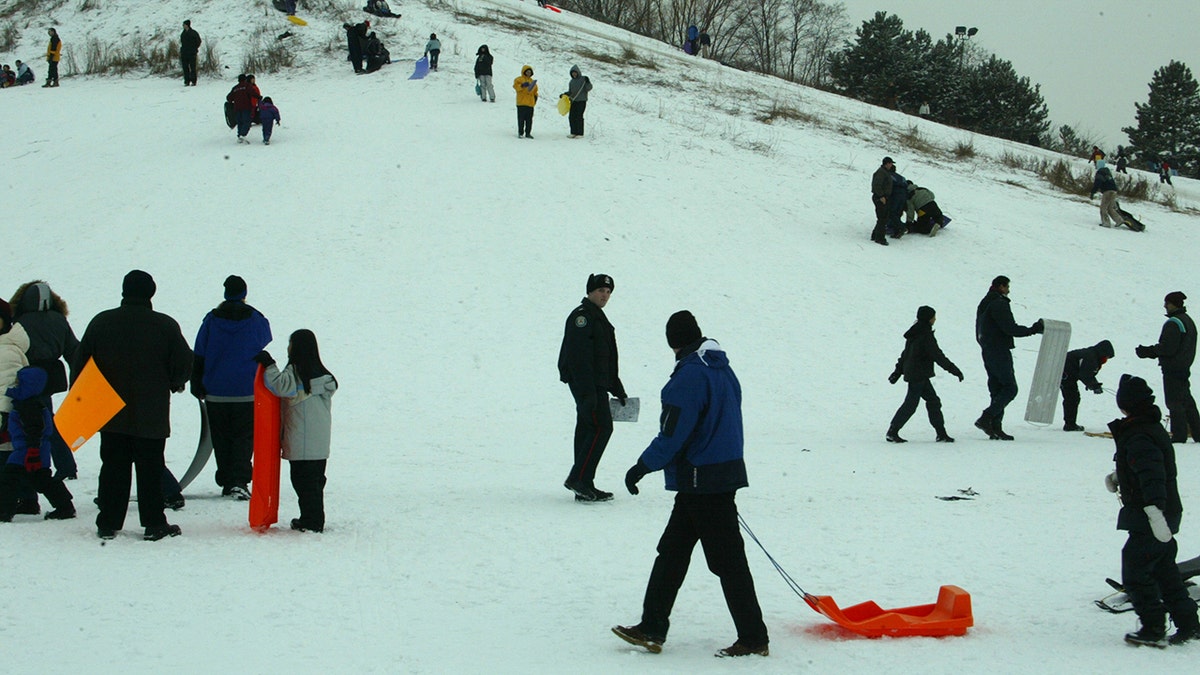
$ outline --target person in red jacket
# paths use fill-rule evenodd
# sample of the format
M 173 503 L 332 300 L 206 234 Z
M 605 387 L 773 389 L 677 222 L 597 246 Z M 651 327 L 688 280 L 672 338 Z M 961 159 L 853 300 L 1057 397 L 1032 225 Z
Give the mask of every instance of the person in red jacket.
M 254 83 L 254 75 L 243 74 L 238 76 L 238 82 L 227 95 L 227 101 L 232 103 L 236 114 L 237 126 L 237 143 L 248 143 L 247 136 L 260 95 L 258 88 Z

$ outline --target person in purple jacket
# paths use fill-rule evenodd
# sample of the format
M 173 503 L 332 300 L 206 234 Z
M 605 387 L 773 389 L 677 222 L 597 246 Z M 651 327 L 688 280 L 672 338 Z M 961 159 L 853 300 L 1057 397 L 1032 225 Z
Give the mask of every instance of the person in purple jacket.
M 254 415 L 253 388 L 257 367 L 254 358 L 272 339 L 269 322 L 262 313 L 246 303 L 247 287 L 242 277 L 231 275 L 224 281 L 224 301 L 205 316 L 195 341 L 191 393 L 206 405 L 217 468 L 214 480 L 222 487 L 222 495 L 245 501 L 251 497 L 248 487 L 252 477 Z
M 269 145 L 273 129 L 273 125 L 277 123 L 281 124 L 281 117 L 278 109 L 273 103 L 271 97 L 264 97 L 260 103 L 258 108 L 260 121 L 262 126 L 263 142 L 264 145 Z

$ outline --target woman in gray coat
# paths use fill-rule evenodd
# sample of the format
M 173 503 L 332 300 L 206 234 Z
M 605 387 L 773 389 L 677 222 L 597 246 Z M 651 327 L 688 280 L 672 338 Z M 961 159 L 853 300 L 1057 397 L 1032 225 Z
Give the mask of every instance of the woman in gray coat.
M 265 366 L 264 380 L 268 389 L 282 399 L 283 458 L 290 461 L 290 478 L 298 498 L 300 517 L 291 521 L 291 529 L 301 531 L 322 532 L 324 527 L 323 490 L 326 481 L 325 470 L 331 443 L 331 399 L 338 387 L 336 379 L 322 364 L 315 336 L 310 330 L 300 329 L 290 335 L 287 351 L 289 360 L 282 372 L 265 350 L 254 359 Z

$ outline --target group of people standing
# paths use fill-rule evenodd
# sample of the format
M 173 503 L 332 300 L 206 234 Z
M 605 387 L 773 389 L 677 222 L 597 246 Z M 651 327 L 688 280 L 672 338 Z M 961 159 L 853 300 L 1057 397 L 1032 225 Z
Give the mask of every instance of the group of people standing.
M 890 157 L 884 157 L 879 168 L 873 173 L 871 189 L 876 222 L 869 238 L 875 243 L 888 246 L 888 237 L 897 239 L 910 232 L 935 236 L 949 221 L 936 201 L 935 195 L 931 190 L 917 185 L 897 172 L 894 160 Z M 904 222 L 900 222 L 902 214 L 906 216 Z
M 308 330 L 297 330 L 288 338 L 288 364 L 281 369 L 264 349 L 272 339 L 269 321 L 246 301 L 248 287 L 242 278 L 232 274 L 224 282 L 224 300 L 204 317 L 192 351 L 174 318 L 154 310 L 152 302 L 157 286 L 149 273 L 134 269 L 123 278 L 120 306 L 97 314 L 77 341 L 66 320 L 66 304 L 40 280 L 23 286 L 14 299 L 16 317 L 7 316 L 8 304 L 0 305 L 0 389 L 0 412 L 4 412 L 4 466 L 0 474 L 0 521 L 11 521 L 16 514 L 38 514 L 35 490 L 45 495 L 54 508 L 46 519 L 73 519 L 77 512 L 63 480 L 77 476 L 73 456 L 56 432 L 51 415 L 51 395 L 67 390 L 69 383 L 63 360 L 69 363 L 72 383 L 90 360 L 125 404 L 100 430 L 97 537 L 112 540 L 123 527 L 129 504 L 132 474 L 136 473 L 138 514 L 147 541 L 180 535 L 181 528 L 166 521 L 165 508 L 183 508 L 182 494 L 175 504 L 168 486 L 179 486 L 165 464 L 165 443 L 170 434 L 170 396 L 191 384 L 191 393 L 207 407 L 216 468 L 215 479 L 223 495 L 242 502 L 250 498 L 254 421 L 253 384 L 258 364 L 265 366 L 265 385 L 282 399 L 282 456 L 291 462 L 291 477 L 301 512 L 291 529 L 320 532 L 324 527 L 325 465 L 331 445 L 331 399 L 338 383 L 321 362 L 315 336 Z M 51 461 L 59 472 L 50 477 Z

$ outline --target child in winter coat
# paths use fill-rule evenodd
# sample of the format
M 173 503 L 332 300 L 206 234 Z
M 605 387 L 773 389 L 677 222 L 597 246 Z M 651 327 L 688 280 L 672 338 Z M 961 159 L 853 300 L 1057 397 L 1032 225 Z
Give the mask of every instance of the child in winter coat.
M 298 499 L 300 517 L 291 521 L 291 528 L 298 531 L 322 532 L 324 527 L 323 489 L 326 482 L 325 470 L 331 443 L 331 399 L 338 386 L 336 378 L 322 364 L 315 335 L 309 330 L 301 329 L 290 335 L 287 351 L 289 360 L 282 372 L 276 367 L 274 359 L 265 351 L 260 352 L 254 359 L 265 367 L 264 381 L 268 389 L 282 399 L 283 458 L 290 461 L 290 478 Z
M 1094 346 L 1068 351 L 1061 380 L 1060 387 L 1063 398 L 1064 431 L 1084 431 L 1084 427 L 1077 424 L 1077 416 L 1081 399 L 1078 383 L 1082 382 L 1093 394 L 1103 394 L 1102 384 L 1095 377 L 1107 360 L 1113 358 L 1115 353 L 1111 341 L 1103 340 Z
M 71 494 L 60 478 L 52 478 L 50 467 L 51 438 L 55 430 L 50 410 L 42 402 L 39 396 L 46 385 L 47 375 L 40 367 L 26 367 L 17 372 L 17 385 L 6 390 L 4 395 L 12 400 L 12 408 L 7 421 L 13 449 L 0 471 L 0 522 L 11 522 L 17 507 L 19 492 L 27 475 L 35 489 L 46 497 L 54 509 L 46 514 L 45 519 L 62 520 L 74 518 L 76 514 Z
M 259 115 L 262 127 L 263 141 L 263 145 L 269 145 L 273 129 L 273 125 L 277 123 L 281 124 L 281 117 L 278 109 L 273 103 L 271 97 L 264 97 L 259 105 Z
M 531 66 L 523 65 L 521 72 L 521 76 L 514 79 L 513 87 L 516 92 L 516 96 L 518 127 L 518 137 L 533 138 L 531 134 L 534 111 L 538 96 L 537 81 L 533 79 L 533 70 Z
M 908 385 L 906 398 L 895 414 L 886 434 L 886 441 L 894 443 L 903 443 L 907 441 L 899 436 L 899 432 L 915 411 L 919 400 L 925 400 L 930 423 L 936 431 L 936 442 L 955 442 L 946 432 L 940 400 L 932 384 L 935 363 L 962 381 L 963 375 L 960 369 L 943 354 L 934 335 L 933 325 L 936 321 L 936 312 L 932 307 L 923 306 L 918 309 L 916 323 L 904 334 L 906 344 L 889 379 L 890 383 L 895 384 L 902 376 Z
M 436 33 L 431 33 L 428 41 L 425 47 L 425 55 L 429 60 L 430 71 L 436 71 L 438 67 L 438 63 L 441 45 L 437 37 Z

